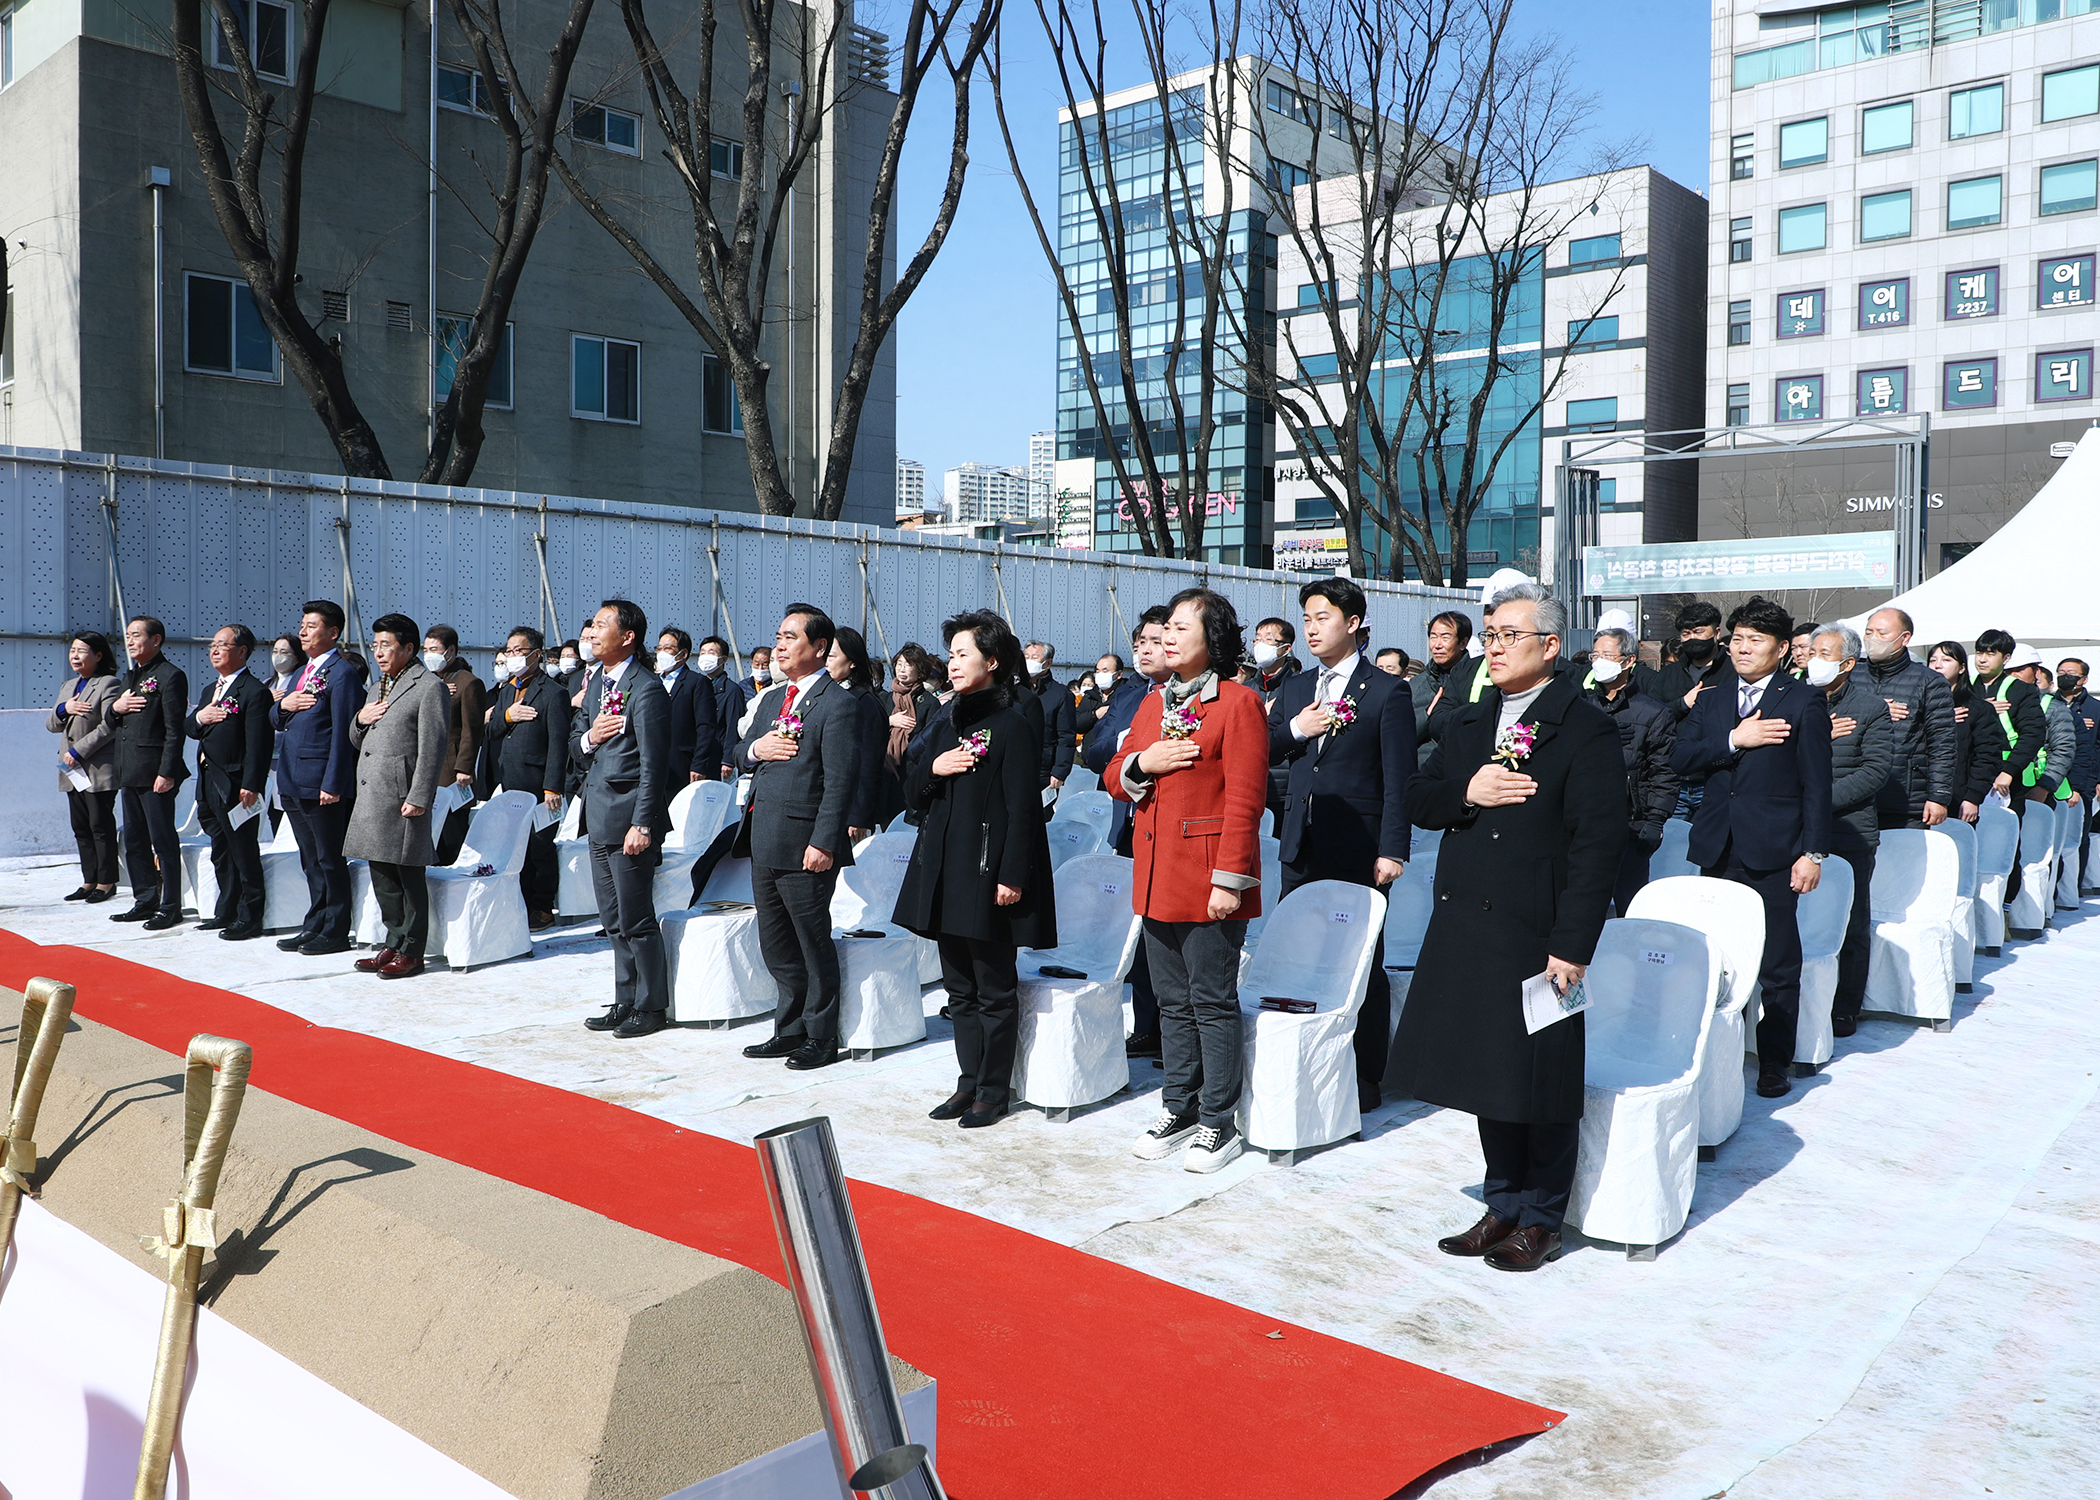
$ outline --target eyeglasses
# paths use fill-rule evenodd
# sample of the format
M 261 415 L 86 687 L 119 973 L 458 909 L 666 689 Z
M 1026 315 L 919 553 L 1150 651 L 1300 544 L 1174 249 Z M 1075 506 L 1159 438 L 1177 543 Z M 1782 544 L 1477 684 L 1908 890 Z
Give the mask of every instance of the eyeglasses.
M 1489 649 L 1514 647 L 1520 639 L 1529 636 L 1544 637 L 1552 633 L 1535 630 L 1501 629 L 1489 629 L 1481 632 L 1479 638 L 1485 648 Z

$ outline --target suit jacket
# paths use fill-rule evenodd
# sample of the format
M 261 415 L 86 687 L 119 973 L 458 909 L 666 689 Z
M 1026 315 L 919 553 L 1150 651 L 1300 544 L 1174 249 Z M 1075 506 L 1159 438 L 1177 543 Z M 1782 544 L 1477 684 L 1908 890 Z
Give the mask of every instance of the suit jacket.
M 1039 785 L 1046 785 L 1053 778 L 1061 781 L 1068 776 L 1075 757 L 1077 726 L 1075 701 L 1069 688 L 1045 673 L 1028 687 L 1038 701 L 1042 718 L 1042 744 Z
M 591 843 L 617 847 L 631 827 L 645 827 L 652 836 L 651 852 L 658 852 L 670 825 L 668 802 L 676 786 L 684 786 L 683 767 L 672 766 L 669 699 L 658 677 L 638 658 L 631 658 L 615 689 L 624 695 L 622 709 L 627 721 L 625 731 L 586 753 L 581 745 L 609 696 L 607 674 L 601 671 L 591 680 L 580 714 L 571 722 L 586 769 L 581 791 Z
M 47 716 L 46 727 L 51 732 L 62 736 L 62 748 L 72 750 L 78 759 L 77 769 L 89 777 L 91 791 L 114 791 L 117 785 L 111 746 L 115 735 L 106 706 L 120 693 L 119 679 L 112 674 L 87 679 L 78 693 L 92 711 L 80 716 L 65 713 L 65 704 L 71 700 L 71 684 L 80 682 L 78 678 L 71 679 L 66 690 L 69 696 L 60 698 Z M 62 764 L 58 774 L 61 791 L 74 790 Z
M 714 685 L 688 664 L 680 667 L 672 684 L 667 688 L 670 770 L 673 787 L 686 785 L 693 773 L 710 780 L 720 779 L 718 700 Z
M 1706 791 L 1693 820 L 1688 856 L 1703 869 L 1720 865 L 1731 843 L 1744 866 L 1756 871 L 1784 870 L 1804 853 L 1828 854 L 1832 849 L 1832 770 L 1829 707 L 1822 692 L 1778 670 L 1768 679 L 1756 711 L 1763 717 L 1785 719 L 1792 731 L 1784 742 L 1738 751 L 1728 741 L 1738 722 L 1739 682 L 1705 690 L 1679 728 L 1672 763 L 1681 776 L 1704 776 Z
M 356 753 L 350 741 L 350 728 L 366 699 L 366 689 L 354 663 L 337 650 L 317 678 L 317 702 L 303 711 L 287 712 L 279 702 L 271 707 L 271 725 L 281 732 L 277 762 L 279 797 L 313 800 L 323 791 L 345 800 L 355 797 Z M 308 668 L 302 667 L 294 679 L 293 688 L 306 679 Z
M 265 788 L 276 741 L 268 716 L 273 703 L 265 685 L 244 668 L 234 675 L 224 696 L 217 693 L 217 674 L 205 679 L 196 703 L 184 722 L 185 735 L 198 741 L 199 781 L 216 777 L 214 788 L 222 797 L 237 791 L 262 792 Z M 215 702 L 230 704 L 235 710 L 229 717 L 211 725 L 200 724 L 195 714 Z
M 430 865 L 435 861 L 434 844 L 438 834 L 430 811 L 439 786 L 448 782 L 445 769 L 450 748 L 446 714 L 451 697 L 443 678 L 414 662 L 386 690 L 387 713 L 375 724 L 352 723 L 348 735 L 358 751 L 357 795 L 343 839 L 343 856 L 400 865 Z M 404 803 L 423 809 L 422 815 L 409 819 L 400 810 Z
M 1097 721 L 1088 732 L 1082 751 L 1082 762 L 1097 775 L 1103 775 L 1119 738 L 1131 727 L 1139 706 L 1154 689 L 1154 684 L 1140 674 L 1132 673 L 1119 681 L 1110 700 L 1108 714 Z
M 130 715 L 115 713 L 113 697 L 104 707 L 105 722 L 111 729 L 117 787 L 150 789 L 156 778 L 165 777 L 177 783 L 185 778 L 183 721 L 188 700 L 186 675 L 162 654 L 146 666 L 132 668 L 121 676 L 121 693 L 144 689 L 148 703 Z
M 570 694 L 562 682 L 537 669 L 521 689 L 515 679 L 498 685 L 491 694 L 494 710 L 488 723 L 477 773 L 477 790 L 483 799 L 493 795 L 497 787 L 534 793 L 565 793 L 570 752 Z M 508 709 L 520 703 L 537 711 L 535 719 L 514 723 L 505 718 Z
M 732 763 L 752 773 L 751 800 L 731 851 L 775 870 L 801 870 L 806 847 L 828 851 L 837 867 L 854 862 L 846 831 L 858 792 L 859 776 L 866 757 L 860 700 L 820 669 L 796 699 L 794 710 L 803 725 L 796 755 L 785 761 L 758 761 L 749 753 L 780 715 L 788 684 L 777 686 L 760 697 L 748 731 L 737 745 Z
M 715 724 L 713 744 L 702 753 L 713 758 L 713 766 L 708 774 L 719 777 L 721 766 L 729 763 L 729 755 L 738 737 L 738 728 L 750 698 L 749 689 L 725 668 L 720 668 L 707 680 L 712 685 L 715 701 Z
M 487 696 L 483 686 L 463 658 L 455 657 L 440 670 L 439 675 L 447 687 L 447 715 L 448 749 L 441 775 L 441 784 L 450 784 L 462 775 L 471 777 L 475 771 L 485 724 Z
M 1294 736 L 1290 721 L 1313 701 L 1322 674 L 1317 667 L 1286 678 L 1269 705 L 1268 718 L 1271 763 L 1286 770 L 1285 800 L 1278 825 L 1283 863 L 1313 876 L 1373 885 L 1378 858 L 1406 862 L 1412 849 L 1403 792 L 1416 767 L 1415 716 L 1408 683 L 1377 669 L 1359 652 L 1340 696 L 1354 701 L 1355 718 L 1345 730 L 1302 741 Z

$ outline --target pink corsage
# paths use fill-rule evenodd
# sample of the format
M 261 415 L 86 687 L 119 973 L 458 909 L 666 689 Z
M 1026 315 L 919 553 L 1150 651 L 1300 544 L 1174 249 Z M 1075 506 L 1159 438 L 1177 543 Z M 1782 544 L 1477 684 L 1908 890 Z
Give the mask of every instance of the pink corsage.
M 988 751 L 990 740 L 989 730 L 977 730 L 963 736 L 959 743 L 959 747 L 969 754 L 974 760 L 981 759 Z
M 776 718 L 772 726 L 773 732 L 790 741 L 798 741 L 804 729 L 804 722 L 800 715 L 792 712 L 784 712 Z
M 625 701 L 625 691 L 618 688 L 614 688 L 605 695 L 601 705 L 601 712 L 617 716 L 624 715 Z
M 219 707 L 223 712 L 230 716 L 238 715 L 241 711 L 241 706 L 236 698 L 230 696 L 218 701 L 215 706 Z
M 1491 758 L 1512 770 L 1532 752 L 1536 736 L 1536 726 L 1518 721 L 1500 732 Z
M 134 690 L 143 695 L 157 690 L 157 678 L 149 678 Z
M 1345 696 L 1324 705 L 1328 720 L 1328 735 L 1338 735 L 1352 724 L 1356 716 L 1355 702 L 1354 698 Z
M 1163 739 L 1184 740 L 1192 737 L 1200 726 L 1201 720 L 1188 706 L 1162 708 L 1161 731 Z

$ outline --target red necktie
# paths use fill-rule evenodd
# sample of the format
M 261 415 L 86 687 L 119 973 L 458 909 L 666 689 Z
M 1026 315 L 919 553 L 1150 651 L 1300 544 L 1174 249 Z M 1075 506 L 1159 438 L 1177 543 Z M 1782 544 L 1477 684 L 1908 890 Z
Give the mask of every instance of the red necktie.
M 792 713 L 795 700 L 799 690 L 799 686 L 791 682 L 787 688 L 781 716 L 785 716 Z

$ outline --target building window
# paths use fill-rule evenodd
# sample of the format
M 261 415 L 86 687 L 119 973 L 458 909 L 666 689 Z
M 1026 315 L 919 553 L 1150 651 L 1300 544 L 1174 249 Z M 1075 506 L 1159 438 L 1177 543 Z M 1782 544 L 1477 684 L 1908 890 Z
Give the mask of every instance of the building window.
M 744 146 L 740 142 L 712 140 L 709 148 L 710 176 L 734 180 L 741 179 L 745 159 Z
M 1748 299 L 1728 303 L 1727 343 L 1731 346 L 1747 345 L 1751 342 L 1752 304 Z
M 282 81 L 288 80 L 289 43 L 291 34 L 291 11 L 289 6 L 270 0 L 232 0 L 231 7 L 240 39 L 247 45 L 253 67 L 259 76 Z M 234 48 L 229 44 L 222 26 L 208 21 L 212 28 L 214 64 L 228 70 L 236 67 Z
M 1584 347 L 1616 343 L 1620 337 L 1618 316 L 1612 315 L 1569 321 L 1567 339 L 1568 347 Z
M 2035 400 L 2040 403 L 2088 400 L 2092 392 L 2094 350 L 2089 347 L 2083 349 L 2040 353 L 2036 359 Z
M 472 318 L 440 314 L 437 321 L 437 361 L 434 373 L 434 399 L 440 404 L 450 396 L 459 360 L 465 356 L 471 336 Z M 484 405 L 492 409 L 511 409 L 513 405 L 513 325 L 506 322 L 497 354 L 491 368 L 484 392 Z
M 5 292 L 4 325 L 0 325 L 0 388 L 12 384 L 15 378 L 15 343 L 17 316 L 14 291 L 10 288 Z
M 1947 193 L 1947 225 L 1950 230 L 1998 224 L 2002 219 L 2003 195 L 2002 179 L 1998 174 L 1950 182 Z
M 1821 250 L 1827 246 L 1827 204 L 1819 203 L 1783 209 L 1779 211 L 1778 244 L 1779 253 L 1784 254 Z
M 0 88 L 4 88 L 14 81 L 14 11 L 0 11 Z
M 1815 421 L 1822 419 L 1824 379 L 1820 374 L 1782 379 L 1775 383 L 1775 418 L 1781 422 Z
M 1868 154 L 1906 149 L 1913 145 L 1914 101 L 1905 100 L 1863 109 L 1861 117 L 1861 153 Z
M 2047 215 L 2093 210 L 2100 199 L 2100 163 L 2093 158 L 2082 161 L 2045 166 L 2040 171 L 2039 213 Z
M 639 344 L 588 335 L 572 334 L 572 415 L 579 418 L 634 424 L 639 422 Z
M 1779 164 L 1782 170 L 1824 163 L 1828 160 L 1829 124 L 1828 116 L 1782 124 L 1779 133 Z
M 1271 79 L 1266 86 L 1266 102 L 1269 110 L 1305 125 L 1318 127 L 1318 107 L 1314 102 Z
M 1752 219 L 1746 217 L 1731 219 L 1730 224 L 1730 242 L 1729 257 L 1730 263 L 1743 263 L 1752 260 Z
M 571 134 L 575 139 L 595 144 L 630 155 L 640 155 L 640 117 L 636 115 L 578 99 L 571 99 Z
M 1952 92 L 1949 96 L 1948 139 L 1961 139 L 1996 133 L 2003 129 L 2005 86 L 2000 82 Z
M 1998 309 L 2000 268 L 1993 266 L 1949 273 L 1946 280 L 1945 315 L 1950 320 L 1996 316 Z
M 1859 288 L 1858 327 L 1861 331 L 1904 326 L 1909 323 L 1909 278 L 1899 278 L 1864 284 Z
M 2038 263 L 2037 307 L 2045 309 L 2093 306 L 2094 300 L 2095 254 L 2087 254 L 2046 259 Z
M 1300 354 L 1298 361 L 1301 377 L 1306 380 L 1337 377 L 1339 372 L 1338 355 L 1333 353 Z
M 277 378 L 277 351 L 247 282 L 191 273 L 186 275 L 186 321 L 185 368 L 189 371 L 271 382 Z
M 1725 425 L 1731 427 L 1747 426 L 1750 422 L 1750 387 L 1748 383 L 1729 384 L 1726 389 Z
M 437 72 L 437 102 L 441 108 L 487 116 L 493 115 L 492 100 L 483 78 L 476 69 L 439 65 Z
M 1616 396 L 1581 400 L 1572 400 L 1567 403 L 1567 427 L 1570 432 L 1610 432 L 1615 430 L 1618 418 L 1618 401 Z
M 1865 195 L 1861 200 L 1860 237 L 1862 243 L 1908 237 L 1912 231 L 1912 195 L 1909 189 Z
M 2041 97 L 2041 121 L 2045 123 L 2100 113 L 2100 63 L 2046 74 L 2042 78 Z
M 1949 411 L 1993 407 L 1997 404 L 1997 358 L 1946 362 L 1943 372 L 1943 408 Z
M 1857 410 L 1860 417 L 1875 417 L 1907 413 L 1907 366 L 1874 370 L 1863 370 L 1858 374 Z
M 1569 247 L 1569 264 L 1573 266 L 1615 261 L 1622 257 L 1621 237 L 1618 233 L 1572 240 Z
M 1745 180 L 1754 177 L 1754 133 L 1736 134 L 1731 139 L 1731 180 Z
M 703 425 L 707 432 L 740 436 L 744 430 L 740 406 L 733 379 L 724 362 L 714 355 L 704 355 L 703 360 Z
M 1777 299 L 1777 336 L 1782 339 L 1820 336 L 1826 331 L 1825 316 L 1825 292 L 1822 288 L 1779 295 Z
M 1301 308 L 1321 306 L 1323 299 L 1323 290 L 1326 302 L 1338 302 L 1337 281 L 1303 283 L 1298 287 L 1297 304 Z
M 1271 185 L 1280 191 L 1289 191 L 1310 183 L 1312 179 L 1310 173 L 1302 167 L 1271 158 L 1269 165 L 1269 179 Z

